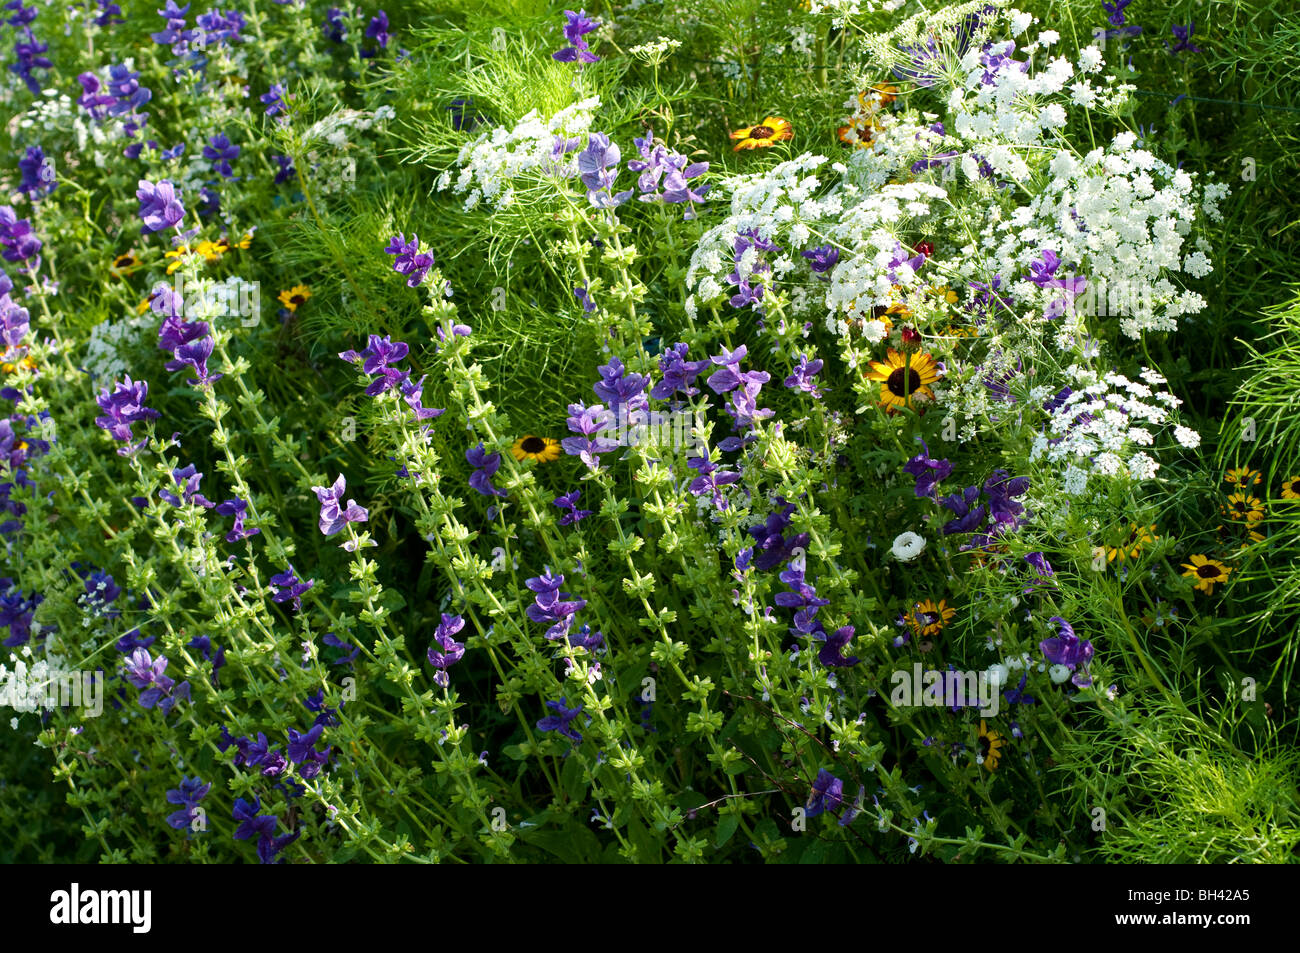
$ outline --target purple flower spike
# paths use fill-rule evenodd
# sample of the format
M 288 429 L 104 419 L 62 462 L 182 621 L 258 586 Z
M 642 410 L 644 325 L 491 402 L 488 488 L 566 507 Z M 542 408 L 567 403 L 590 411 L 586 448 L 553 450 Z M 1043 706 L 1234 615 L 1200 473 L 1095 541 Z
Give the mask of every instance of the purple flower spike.
M 501 465 L 501 457 L 499 453 L 487 454 L 481 441 L 477 446 L 466 451 L 465 456 L 467 461 L 474 470 L 469 480 L 469 486 L 477 491 L 482 495 L 504 497 L 508 495 L 505 491 L 494 487 L 491 480 Z
M 175 226 L 182 221 L 185 215 L 185 210 L 171 182 L 164 180 L 157 184 L 141 179 L 138 184 L 137 197 L 140 204 L 139 215 L 143 222 L 142 232 L 155 232 Z
M 565 708 L 566 700 L 563 696 L 558 702 L 548 700 L 545 705 L 554 713 L 536 722 L 536 727 L 542 731 L 556 731 L 575 742 L 581 742 L 583 737 L 570 726 L 583 709 L 581 703 L 573 709 Z
M 340 475 L 331 487 L 313 486 L 313 490 L 316 494 L 320 503 L 319 530 L 327 537 L 336 535 L 349 523 L 368 521 L 368 511 L 356 504 L 355 500 L 349 499 L 345 508 L 340 504 L 346 492 L 346 482 L 344 476 Z
M 850 625 L 842 627 L 826 637 L 826 640 L 818 655 L 819 661 L 827 667 L 850 667 L 859 663 L 858 657 L 845 658 L 842 654 L 854 636 L 854 627 Z
M 1078 638 L 1070 624 L 1062 618 L 1053 616 L 1049 621 L 1058 625 L 1058 635 L 1041 641 L 1040 648 L 1046 660 L 1053 665 L 1062 665 L 1075 673 L 1072 680 L 1077 687 L 1086 687 L 1092 683 L 1092 679 L 1087 670 L 1089 664 L 1094 654 L 1094 648 L 1089 641 Z
M 571 44 L 552 54 L 553 59 L 560 62 L 594 63 L 600 58 L 590 52 L 585 36 L 599 28 L 600 21 L 588 18 L 584 10 L 576 13 L 567 9 L 564 13 L 567 21 L 563 29 L 565 39 Z
M 413 233 L 410 241 L 405 240 L 403 232 L 393 236 L 385 250 L 387 254 L 394 255 L 393 271 L 406 276 L 408 287 L 416 287 L 422 283 L 428 272 L 436 263 L 432 254 L 420 251 L 418 235 Z

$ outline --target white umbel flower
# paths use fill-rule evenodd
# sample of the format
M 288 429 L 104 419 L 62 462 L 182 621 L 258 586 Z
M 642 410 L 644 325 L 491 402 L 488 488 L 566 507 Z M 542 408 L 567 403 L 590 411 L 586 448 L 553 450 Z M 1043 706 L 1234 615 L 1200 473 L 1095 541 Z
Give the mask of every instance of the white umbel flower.
M 892 554 L 901 561 L 906 562 L 916 559 L 926 547 L 926 540 L 918 534 L 908 531 L 897 536 L 892 545 Z

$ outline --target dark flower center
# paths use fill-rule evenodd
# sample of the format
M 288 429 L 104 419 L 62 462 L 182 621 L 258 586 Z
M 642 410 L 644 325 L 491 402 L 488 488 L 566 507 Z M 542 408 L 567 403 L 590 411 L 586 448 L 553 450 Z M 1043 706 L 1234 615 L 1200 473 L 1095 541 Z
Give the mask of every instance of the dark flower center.
M 525 453 L 532 454 L 539 454 L 545 449 L 546 445 L 544 439 L 534 436 L 530 436 L 523 439 L 521 443 L 521 448 Z
M 296 294 L 291 296 L 290 300 L 292 304 L 296 306 L 305 303 L 306 297 L 300 294 Z
M 1207 564 L 1198 567 L 1197 572 L 1198 577 L 1205 579 L 1217 578 L 1220 574 L 1220 570 L 1214 565 Z
M 895 397 L 905 397 L 916 391 L 921 385 L 921 377 L 917 371 L 908 367 L 903 367 L 895 370 L 891 373 L 886 383 L 888 389 Z
M 752 128 L 750 134 L 750 139 L 762 139 L 771 137 L 774 131 L 772 128 L 764 125 L 760 125 Z

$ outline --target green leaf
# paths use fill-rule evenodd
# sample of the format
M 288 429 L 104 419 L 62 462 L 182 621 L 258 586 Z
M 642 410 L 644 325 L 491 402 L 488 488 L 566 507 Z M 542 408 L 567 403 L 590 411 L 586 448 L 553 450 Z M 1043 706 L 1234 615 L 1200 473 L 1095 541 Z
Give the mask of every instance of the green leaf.
M 716 830 L 714 844 L 719 848 L 725 845 L 733 836 L 739 825 L 739 819 L 737 815 L 733 814 L 726 814 L 720 818 Z

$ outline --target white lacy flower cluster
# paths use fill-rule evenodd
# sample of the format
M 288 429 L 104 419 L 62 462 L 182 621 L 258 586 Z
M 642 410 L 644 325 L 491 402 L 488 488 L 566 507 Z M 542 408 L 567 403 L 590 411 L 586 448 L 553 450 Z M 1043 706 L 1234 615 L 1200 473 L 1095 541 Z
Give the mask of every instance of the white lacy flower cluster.
M 1170 393 L 1155 389 L 1167 381 L 1155 370 L 1143 368 L 1138 382 L 1113 372 L 1100 374 L 1090 368 L 1073 365 L 1065 373 L 1076 382 L 1071 393 L 1053 402 L 1046 431 L 1033 442 L 1030 459 L 1044 459 L 1055 464 L 1065 464 L 1064 484 L 1067 493 L 1078 496 L 1086 491 L 1090 472 L 1105 476 L 1126 475 L 1138 481 L 1153 479 L 1160 465 L 1144 450 L 1135 449 L 1155 445 L 1157 433 L 1171 421 L 1171 412 L 1183 401 Z M 1183 446 L 1195 447 L 1200 437 L 1187 427 L 1175 426 L 1174 436 Z
M 829 165 L 836 177 L 821 178 L 815 173 L 830 160 L 823 156 L 805 154 L 762 173 L 732 177 L 721 184 L 720 191 L 732 195 L 728 217 L 704 234 L 693 253 L 687 280 L 695 292 L 687 300 L 687 311 L 695 316 L 700 304 L 715 305 L 729 295 L 730 274 L 759 283 L 778 281 L 794 272 L 798 282 L 811 285 L 829 313 L 825 321 L 831 332 L 848 335 L 851 321 L 862 327 L 869 338 L 882 339 L 885 324 L 869 317 L 874 307 L 890 305 L 921 282 L 915 271 L 898 260 L 908 254 L 897 237 L 931 212 L 930 203 L 946 198 L 946 190 L 934 184 L 917 182 L 870 188 L 855 183 L 842 162 Z M 780 249 L 764 257 L 771 273 L 751 274 L 760 254 L 751 246 L 737 262 L 734 257 L 735 238 L 745 232 L 774 241 Z M 824 280 L 814 280 L 803 254 L 828 245 L 839 254 L 838 263 L 826 273 Z M 809 294 L 792 296 L 806 306 Z
M 436 182 L 440 191 L 450 187 L 458 194 L 468 193 L 464 206 L 467 211 L 483 203 L 496 208 L 505 208 L 515 200 L 515 181 L 522 178 L 549 176 L 567 178 L 576 174 L 576 151 L 557 154 L 557 139 L 580 140 L 580 147 L 585 146 L 595 112 L 600 106 L 599 97 L 592 97 L 566 107 L 549 118 L 542 117 L 535 109 L 524 116 L 510 129 L 498 126 L 469 142 L 461 149 L 458 159 L 460 172 L 453 184 L 450 171 L 443 173 Z
M 906 0 L 846 0 L 810 0 L 809 12 L 813 14 L 829 13 L 835 26 L 842 27 L 849 18 L 858 16 L 863 13 L 871 13 L 879 11 L 892 12 L 905 5 Z

